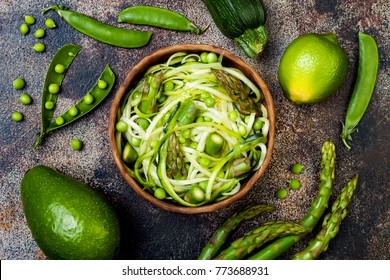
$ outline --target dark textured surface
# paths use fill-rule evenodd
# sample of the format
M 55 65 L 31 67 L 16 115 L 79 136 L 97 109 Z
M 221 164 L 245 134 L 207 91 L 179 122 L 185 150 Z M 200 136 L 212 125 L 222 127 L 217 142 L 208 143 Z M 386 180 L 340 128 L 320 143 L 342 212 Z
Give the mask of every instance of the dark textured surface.
M 214 24 L 201 36 L 138 26 L 137 29 L 152 30 L 154 34 L 148 47 L 132 50 L 120 49 L 97 42 L 75 31 L 53 13 L 41 16 L 42 9 L 54 3 L 53 1 L 19 1 L 1 0 L 0 5 L 0 48 L 1 52 L 0 99 L 0 259 L 44 259 L 45 257 L 33 240 L 25 219 L 20 198 L 20 183 L 24 173 L 34 165 L 45 164 L 90 185 L 104 194 L 113 204 L 121 218 L 123 233 L 120 259 L 195 259 L 214 230 L 232 212 L 250 203 L 265 203 L 277 206 L 278 210 L 245 223 L 231 238 L 237 238 L 249 229 L 271 219 L 285 219 L 298 222 L 305 213 L 316 194 L 319 170 L 320 151 L 323 141 L 331 139 L 337 146 L 337 168 L 334 195 L 338 194 L 342 186 L 356 173 L 360 175 L 358 187 L 340 231 L 321 259 L 390 259 L 389 160 L 389 72 L 390 34 L 389 30 L 390 2 L 382 0 L 310 1 L 264 1 L 268 14 L 267 24 L 269 43 L 263 54 L 255 59 L 249 59 L 228 39 L 223 37 Z M 47 68 L 55 52 L 65 43 L 74 43 L 82 46 L 82 50 L 75 60 L 66 76 L 56 112 L 61 112 L 80 98 L 91 87 L 106 63 L 110 64 L 117 76 L 116 90 L 128 70 L 147 54 L 161 47 L 183 43 L 195 43 L 212 44 L 224 48 L 241 57 L 257 70 L 268 85 L 274 97 L 277 122 L 276 142 L 273 157 L 265 175 L 243 199 L 227 208 L 211 214 L 188 216 L 166 212 L 156 208 L 136 195 L 121 177 L 112 159 L 107 132 L 108 113 L 114 93 L 95 111 L 77 122 L 50 135 L 40 149 L 32 150 L 36 133 L 40 131 L 40 97 Z M 300 34 L 308 32 L 336 32 L 349 60 L 348 78 L 338 92 L 325 102 L 315 105 L 297 107 L 285 99 L 277 80 L 277 69 L 281 55 L 288 44 Z M 351 151 L 346 150 L 339 138 L 341 126 L 357 72 L 358 54 L 357 31 L 364 31 L 376 37 L 380 54 L 380 64 L 376 88 L 371 103 L 354 136 Z M 116 24 L 116 15 L 130 3 L 125 1 L 69 1 L 61 1 L 66 6 L 111 24 Z M 201 27 L 212 20 L 202 1 L 151 1 L 131 1 L 132 4 L 148 4 L 173 9 L 186 15 Z M 286 184 L 286 180 L 292 177 L 289 168 L 296 161 L 306 166 L 300 178 L 303 186 L 299 191 L 289 191 L 288 197 L 282 201 L 275 199 L 274 192 Z M 34 30 L 44 26 L 44 19 L 50 15 L 57 23 L 58 29 L 48 30 L 43 42 L 47 45 L 47 51 L 41 54 L 35 53 L 31 48 L 37 40 L 33 35 Z M 26 13 L 37 17 L 37 22 L 26 37 L 17 31 Z M 68 143 L 74 136 L 83 139 L 85 146 L 81 152 L 73 151 Z M 13 90 L 12 81 L 19 76 L 26 78 L 27 86 L 23 91 Z M 33 104 L 26 106 L 19 104 L 18 97 L 24 91 L 33 97 Z M 9 116 L 15 110 L 22 111 L 26 119 L 20 123 L 13 122 Z M 281 258 L 288 258 L 306 244 L 306 238 Z

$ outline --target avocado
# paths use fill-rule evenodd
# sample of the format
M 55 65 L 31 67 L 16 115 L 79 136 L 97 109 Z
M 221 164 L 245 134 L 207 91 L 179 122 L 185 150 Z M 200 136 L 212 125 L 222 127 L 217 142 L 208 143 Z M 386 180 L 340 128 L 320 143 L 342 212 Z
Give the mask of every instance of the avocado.
M 42 165 L 38 165 L 29 170 L 23 177 L 21 185 L 21 197 L 27 222 L 35 241 L 49 259 L 58 259 L 77 260 L 86 259 L 90 260 L 99 259 L 114 259 L 119 248 L 120 238 L 120 229 L 119 220 L 111 204 L 99 193 L 87 185 L 62 174 L 51 168 Z

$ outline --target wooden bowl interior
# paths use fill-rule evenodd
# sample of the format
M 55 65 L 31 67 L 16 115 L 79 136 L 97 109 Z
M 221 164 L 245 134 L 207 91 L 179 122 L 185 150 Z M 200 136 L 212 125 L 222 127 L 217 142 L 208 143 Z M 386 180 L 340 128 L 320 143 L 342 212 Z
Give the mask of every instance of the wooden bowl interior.
M 193 214 L 210 212 L 215 211 L 228 205 L 236 201 L 246 194 L 262 175 L 265 171 L 270 161 L 274 145 L 275 129 L 275 120 L 273 99 L 266 84 L 255 70 L 248 65 L 241 59 L 227 51 L 218 47 L 207 45 L 177 45 L 160 49 L 145 57 L 127 73 L 125 80 L 120 86 L 114 98 L 110 111 L 108 129 L 111 148 L 114 160 L 126 182 L 131 186 L 136 193 L 143 197 L 156 206 L 172 212 L 187 214 Z M 223 55 L 223 65 L 237 68 L 243 72 L 246 76 L 260 88 L 265 97 L 264 104 L 267 109 L 270 123 L 267 145 L 267 153 L 262 165 L 248 180 L 244 181 L 239 192 L 221 201 L 211 204 L 198 207 L 188 207 L 157 199 L 151 194 L 143 189 L 127 172 L 116 147 L 115 136 L 115 126 L 117 119 L 117 112 L 123 98 L 126 94 L 150 66 L 164 62 L 173 54 L 180 51 L 191 53 L 200 53 L 205 51 Z

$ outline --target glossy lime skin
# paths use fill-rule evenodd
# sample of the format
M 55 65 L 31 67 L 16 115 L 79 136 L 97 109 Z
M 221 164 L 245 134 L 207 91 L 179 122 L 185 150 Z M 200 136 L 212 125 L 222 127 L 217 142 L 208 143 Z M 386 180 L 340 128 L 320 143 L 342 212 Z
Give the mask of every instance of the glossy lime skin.
M 112 207 L 105 198 L 87 185 L 66 176 L 46 166 L 38 165 L 29 170 L 23 178 L 21 185 L 21 196 L 28 225 L 37 244 L 50 259 L 59 259 L 76 260 L 87 259 L 91 260 L 102 259 L 114 259 L 118 250 L 120 241 L 120 228 L 118 218 Z

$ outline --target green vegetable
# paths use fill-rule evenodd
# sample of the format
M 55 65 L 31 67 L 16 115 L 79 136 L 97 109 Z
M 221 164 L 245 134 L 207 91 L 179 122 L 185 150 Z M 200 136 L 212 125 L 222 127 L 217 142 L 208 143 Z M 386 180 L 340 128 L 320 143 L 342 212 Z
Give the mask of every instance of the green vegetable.
M 277 190 L 275 196 L 279 199 L 285 199 L 287 196 L 287 190 L 285 188 L 281 188 Z
M 27 24 L 25 23 L 24 23 L 20 25 L 19 29 L 22 35 L 26 35 L 29 31 L 30 30 Z
M 24 175 L 21 185 L 21 197 L 27 222 L 35 241 L 49 259 L 84 259 L 91 260 L 112 259 L 116 257 L 120 242 L 120 223 L 114 209 L 105 198 L 89 186 L 64 175 L 48 167 L 40 165 L 32 168 Z
M 295 179 L 292 179 L 287 181 L 291 189 L 295 190 L 299 189 L 301 185 L 299 180 Z
M 19 77 L 20 78 L 16 78 L 13 82 L 13 87 L 18 90 L 22 89 L 24 88 L 26 83 L 24 79 Z
M 127 163 L 130 164 L 132 164 L 137 160 L 138 156 L 137 152 L 132 146 L 128 141 L 123 148 L 122 156 L 122 160 Z
M 336 153 L 334 143 L 327 141 L 322 145 L 321 155 L 322 153 L 321 166 L 322 171 L 320 175 L 319 192 L 316 198 L 313 202 L 308 212 L 302 220 L 301 219 L 300 225 L 309 229 L 313 229 L 320 219 L 328 206 L 328 202 L 332 192 L 334 176 L 335 162 Z M 250 259 L 255 259 L 259 260 L 266 259 L 275 259 L 286 251 L 297 242 L 303 238 L 306 234 L 300 234 L 302 235 L 286 236 L 276 240 L 249 258 Z
M 198 258 L 200 260 L 206 260 L 214 258 L 218 253 L 220 249 L 224 244 L 230 233 L 239 225 L 244 221 L 249 220 L 264 212 L 269 212 L 275 210 L 274 206 L 262 205 L 256 205 L 252 206 L 249 206 L 240 211 L 236 212 L 231 216 L 218 228 L 214 232 L 208 243 L 206 245 L 202 250 Z
M 120 28 L 100 22 L 95 19 L 80 13 L 68 10 L 61 5 L 53 5 L 44 10 L 43 14 L 50 10 L 54 10 L 58 15 L 74 28 L 80 32 L 98 41 L 118 47 L 129 48 L 137 48 L 146 45 L 149 41 L 152 34 L 151 32 L 138 31 L 134 30 Z
M 360 32 L 358 33 L 359 41 L 359 64 L 357 78 L 355 85 L 348 107 L 341 135 L 340 135 L 343 142 L 349 150 L 350 146 L 347 142 L 347 140 L 352 140 L 351 134 L 355 131 L 368 106 L 372 96 L 376 81 L 378 68 L 378 49 L 374 38 L 367 34 Z
M 39 43 L 36 43 L 33 47 L 33 48 L 36 52 L 40 53 L 44 52 L 46 47 L 45 46 L 43 43 L 37 42 Z
M 31 96 L 26 93 L 24 93 L 20 95 L 19 99 L 21 103 L 21 104 L 26 105 L 28 105 L 32 103 L 32 100 Z
M 229 247 L 221 252 L 215 259 L 220 260 L 237 260 L 243 258 L 264 244 L 276 238 L 284 236 L 295 236 L 307 233 L 310 230 L 300 225 L 295 223 L 284 221 L 271 221 L 273 222 L 268 222 L 263 225 L 249 232 L 243 237 L 238 239 L 231 243 Z
M 101 89 L 105 89 L 107 86 L 107 82 L 103 80 L 99 80 L 98 83 L 98 87 Z
M 55 106 L 54 102 L 50 101 L 47 101 L 45 104 L 45 109 L 49 110 L 53 110 Z
M 13 112 L 11 116 L 12 120 L 16 122 L 18 122 L 22 121 L 24 117 L 22 113 L 17 111 L 15 112 Z
M 34 34 L 35 37 L 39 39 L 44 37 L 45 35 L 45 30 L 40 28 L 41 29 L 37 29 Z
M 261 102 L 263 93 L 240 70 L 222 65 L 222 56 L 216 62 L 202 63 L 201 54 L 178 52 L 169 57 L 166 62 L 151 66 L 127 94 L 118 110 L 117 121 L 118 127 L 122 121 L 128 125 L 126 130 L 116 129 L 116 144 L 121 154 L 128 142 L 137 153 L 136 161 L 128 166 L 128 172 L 135 179 L 150 193 L 154 194 L 157 188 L 164 188 L 167 200 L 191 207 L 195 207 L 224 199 L 238 192 L 241 187 L 240 181 L 262 166 L 267 150 L 266 144 L 269 128 L 266 107 Z M 250 121 L 246 124 L 243 119 L 248 116 L 237 112 L 234 120 L 230 119 L 229 112 L 235 111 L 236 103 L 227 92 L 212 70 L 222 70 L 240 81 L 242 89 L 255 101 L 264 125 L 257 133 L 253 128 L 256 113 L 250 113 Z M 215 101 L 214 107 L 210 108 L 207 104 L 209 97 Z M 238 128 L 243 125 L 246 133 L 241 135 Z M 157 101 L 162 94 L 167 96 L 162 102 Z
M 164 189 L 162 188 L 158 188 L 154 191 L 154 195 L 157 199 L 164 200 L 166 197 L 166 193 Z
M 71 107 L 66 111 L 60 115 L 64 121 L 63 123 L 59 123 L 55 121 L 51 122 L 41 133 L 37 138 L 34 148 L 41 144 L 44 137 L 50 132 L 57 129 L 69 124 L 84 116 L 98 106 L 105 98 L 110 92 L 114 85 L 115 81 L 115 76 L 109 66 L 107 65 L 102 73 L 98 79 L 104 79 L 108 84 L 107 88 L 103 90 L 98 87 L 98 80 L 94 85 L 87 94 L 91 95 L 95 100 L 92 104 L 85 102 L 84 98 L 80 99 L 76 104 Z M 48 112 L 45 109 L 42 113 L 47 115 Z
M 333 204 L 330 213 L 325 216 L 323 221 L 322 228 L 315 238 L 310 241 L 308 246 L 303 250 L 293 256 L 293 259 L 300 260 L 310 260 L 318 258 L 321 253 L 327 250 L 330 240 L 334 238 L 339 231 L 340 224 L 347 214 L 347 208 L 352 198 L 354 192 L 356 188 L 358 180 L 358 174 L 352 179 L 350 180 L 346 186 L 342 189 L 341 193 Z
M 291 171 L 292 173 L 297 175 L 301 173 L 301 172 L 304 167 L 303 165 L 296 163 L 298 164 L 294 164 L 291 168 Z
M 73 150 L 81 150 L 83 146 L 83 142 L 81 140 L 77 139 L 72 139 L 71 142 L 71 146 Z
M 266 12 L 261 0 L 204 0 L 203 2 L 205 3 L 214 21 L 219 29 L 225 36 L 234 40 L 234 42 L 242 48 L 248 57 L 253 58 L 262 52 L 268 40 L 265 27 L 266 17 Z
M 30 25 L 33 25 L 36 21 L 36 20 L 33 16 L 29 15 L 26 15 L 24 18 L 26 23 Z
M 51 84 L 50 84 L 48 88 L 49 93 L 56 94 L 59 92 L 60 88 L 58 84 L 53 84 L 55 83 Z
M 120 132 L 126 132 L 128 130 L 128 126 L 127 123 L 123 122 L 124 121 L 119 121 L 116 125 L 116 130 Z
M 54 84 L 61 86 L 62 82 L 64 78 L 64 72 L 59 73 L 55 71 L 55 67 L 60 64 L 65 68 L 68 68 L 72 62 L 75 56 L 79 51 L 81 47 L 71 44 L 67 44 L 60 48 L 53 58 L 48 68 L 43 88 L 42 98 L 41 115 L 41 119 L 42 123 L 40 136 L 44 135 L 47 128 L 51 123 L 54 114 L 54 110 L 50 109 L 46 109 L 45 103 L 50 102 L 52 103 L 54 108 L 57 101 L 58 94 L 51 94 L 49 91 L 49 85 Z M 35 143 L 34 148 L 41 144 L 41 137 L 38 137 Z M 70 51 L 73 55 L 71 57 L 69 54 Z
M 186 17 L 176 12 L 166 9 L 157 7 L 149 6 L 133 6 L 125 9 L 121 11 L 118 17 L 118 22 L 123 22 L 132 24 L 136 24 L 152 26 L 167 29 L 179 31 L 188 31 L 192 32 L 196 34 L 201 34 L 206 30 L 208 26 L 201 30 Z
M 47 27 L 51 29 L 56 28 L 56 26 L 55 21 L 51 18 L 47 18 L 45 21 L 46 28 Z
M 61 74 L 65 72 L 66 70 L 65 66 L 61 64 L 57 64 L 56 66 L 55 64 L 54 70 L 56 73 Z

